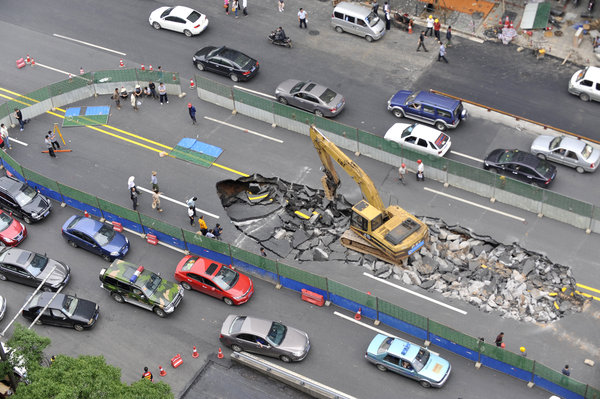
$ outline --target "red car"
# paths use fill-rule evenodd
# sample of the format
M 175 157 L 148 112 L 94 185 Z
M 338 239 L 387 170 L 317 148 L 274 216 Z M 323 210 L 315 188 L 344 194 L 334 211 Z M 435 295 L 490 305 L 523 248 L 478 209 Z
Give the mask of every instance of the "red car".
M 16 246 L 24 240 L 27 236 L 27 231 L 25 226 L 21 223 L 13 218 L 7 213 L 0 210 L 0 240 L 4 246 Z
M 187 290 L 193 289 L 214 297 L 221 299 L 228 305 L 240 305 L 248 301 L 253 293 L 253 284 L 251 279 L 247 276 L 238 272 L 231 267 L 208 259 L 192 255 L 188 255 L 181 260 L 177 266 L 175 273 L 175 280 L 181 283 L 182 287 Z

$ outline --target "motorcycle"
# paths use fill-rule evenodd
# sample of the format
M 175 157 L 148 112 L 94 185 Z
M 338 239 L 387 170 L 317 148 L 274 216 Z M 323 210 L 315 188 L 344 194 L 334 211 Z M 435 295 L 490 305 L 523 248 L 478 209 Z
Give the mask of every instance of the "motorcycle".
M 272 31 L 267 38 L 273 44 L 290 48 L 292 47 L 292 41 L 290 38 L 286 37 L 285 39 L 281 40 L 276 38 L 276 31 Z

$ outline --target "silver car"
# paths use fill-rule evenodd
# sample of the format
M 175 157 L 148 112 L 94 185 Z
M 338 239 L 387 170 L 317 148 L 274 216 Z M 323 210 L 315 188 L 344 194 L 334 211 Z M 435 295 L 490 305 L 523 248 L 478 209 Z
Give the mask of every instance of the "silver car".
M 286 105 L 290 105 L 312 112 L 321 117 L 325 116 L 332 117 L 340 113 L 345 104 L 345 100 L 343 96 L 324 86 L 311 81 L 302 81 L 290 79 L 283 82 L 278 86 L 275 92 L 276 97 L 279 102 Z
M 261 319 L 247 316 L 229 315 L 223 323 L 220 335 L 220 341 L 225 345 L 237 352 L 246 351 L 273 357 L 278 358 L 284 362 L 301 361 L 307 356 L 310 348 L 310 343 L 308 335 L 304 332 L 294 328 L 286 326 L 280 322 Z
M 598 168 L 598 164 L 600 160 L 600 151 L 589 144 L 576 138 L 567 136 L 561 136 L 557 137 L 548 135 L 541 135 L 534 140 L 531 146 L 531 152 L 540 158 L 566 165 L 574 168 L 580 173 L 589 172 L 593 172 Z

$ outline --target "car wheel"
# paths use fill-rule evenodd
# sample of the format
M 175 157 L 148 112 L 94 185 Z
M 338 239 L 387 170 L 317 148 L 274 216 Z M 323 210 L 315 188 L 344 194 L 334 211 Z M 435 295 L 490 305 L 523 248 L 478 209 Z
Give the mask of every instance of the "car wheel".
M 227 297 L 224 297 L 223 300 L 226 305 L 230 306 L 234 305 L 234 302 L 232 301 L 233 300 Z
M 32 223 L 32 219 L 31 218 L 27 216 L 23 216 L 23 219 L 26 224 L 30 224 Z
M 365 38 L 367 42 L 373 42 L 373 37 L 369 35 L 368 35 L 366 36 L 365 37 Z
M 544 154 L 540 153 L 536 155 L 538 156 L 537 157 L 542 160 L 546 160 L 547 158 Z
M 161 29 L 161 27 L 159 23 L 157 22 L 155 22 L 151 25 L 157 30 Z
M 340 26 L 338 26 L 335 28 L 336 32 L 341 33 L 345 32 L 344 31 Z
M 111 295 L 114 300 L 119 303 L 123 303 L 124 301 L 124 299 L 120 294 L 116 293 L 112 293 Z
M 431 386 L 431 384 L 427 381 L 420 381 L 420 385 L 425 388 L 430 388 Z
M 316 116 L 321 117 L 323 117 L 323 112 L 321 110 L 317 109 L 314 112 Z
M 291 363 L 291 358 L 285 355 L 281 355 L 279 359 L 285 363 Z
M 187 290 L 191 290 L 191 286 L 187 283 L 186 282 L 182 282 L 181 284 L 184 289 Z
M 0 274 L 0 280 L 5 281 L 7 280 L 6 276 L 4 274 Z
M 585 172 L 583 168 L 584 167 L 578 166 L 576 169 L 577 172 L 581 174 L 583 174 Z
M 241 352 L 242 350 L 242 348 L 236 344 L 233 344 L 231 347 L 232 350 L 236 352 Z
M 380 364 L 377 364 L 377 368 L 381 371 L 383 372 L 387 371 L 387 369 L 384 365 Z
M 439 121 L 435 123 L 435 128 L 441 131 L 445 131 L 447 128 L 445 124 Z
M 46 292 L 50 292 L 52 291 L 51 287 L 45 286 L 43 286 L 42 289 L 42 291 Z
M 162 318 L 166 317 L 166 313 L 163 309 L 159 307 L 155 307 L 153 310 L 156 315 Z
M 76 248 L 79 246 L 76 243 L 70 240 L 68 240 L 68 244 L 74 248 Z
M 201 71 L 203 71 L 205 69 L 203 64 L 200 62 L 199 61 L 196 65 L 197 69 Z
M 239 80 L 239 79 L 238 75 L 234 74 L 232 74 L 231 73 L 230 78 L 233 82 L 238 82 Z
M 579 98 L 583 101 L 587 102 L 590 101 L 590 96 L 585 93 L 580 93 Z
M 75 330 L 80 332 L 84 330 L 84 327 L 80 324 L 75 324 L 74 327 Z
M 183 30 L 185 31 L 183 32 L 185 36 L 190 37 L 192 36 L 192 34 L 189 30 L 185 29 L 187 30 Z
M 102 255 L 102 258 L 106 261 L 111 262 L 112 260 L 110 256 L 105 254 L 106 255 Z
M 277 100 L 282 104 L 287 105 L 288 103 L 288 101 L 283 97 L 278 97 Z
M 404 116 L 404 112 L 400 109 L 397 108 L 393 110 L 393 114 L 398 118 L 403 118 Z

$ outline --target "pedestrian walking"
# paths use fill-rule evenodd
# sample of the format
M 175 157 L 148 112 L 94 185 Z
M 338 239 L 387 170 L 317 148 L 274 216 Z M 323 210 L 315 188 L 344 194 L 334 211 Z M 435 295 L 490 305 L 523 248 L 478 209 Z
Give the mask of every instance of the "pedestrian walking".
M 502 347 L 504 335 L 504 332 L 500 332 L 496 338 L 495 341 L 496 346 L 498 347 Z
M 209 238 L 216 239 L 216 237 L 213 232 L 213 229 L 209 229 L 206 234 L 205 236 Z
M 137 105 L 137 99 L 136 95 L 132 92 L 130 97 L 130 101 L 132 106 L 135 111 L 138 111 L 139 109 Z
M 151 180 L 152 190 L 155 191 L 155 190 L 158 191 L 159 189 L 158 181 L 157 177 L 157 173 L 156 171 L 152 171 L 151 176 Z
M 436 40 L 441 41 L 440 32 L 441 26 L 441 22 L 440 24 L 439 19 L 436 18 L 434 21 L 434 27 L 433 25 L 434 32 L 434 36 L 438 39 Z
M 406 184 L 404 178 L 406 174 L 406 166 L 403 162 L 399 168 L 398 167 L 399 179 L 404 186 Z
M 301 29 L 304 24 L 304 28 L 307 28 L 307 15 L 306 11 L 302 8 L 299 8 L 298 17 L 299 22 L 299 26 Z
M 446 34 L 446 41 L 447 39 L 446 45 L 447 47 L 451 47 L 452 46 L 451 42 L 452 38 L 452 30 L 451 26 L 448 26 Z
M 23 118 L 22 112 L 17 108 L 14 109 L 15 113 L 15 117 L 17 120 L 20 126 L 20 131 L 23 131 L 24 129 L 25 121 Z
M 385 12 L 389 12 L 391 13 L 390 5 L 389 5 L 388 1 L 385 1 L 384 4 L 383 8 L 384 12 L 385 14 Z
M 571 373 L 570 370 L 568 363 L 567 366 L 566 364 L 562 370 L 562 374 L 566 376 L 570 376 Z
M 195 124 L 197 123 L 196 116 L 196 108 L 190 103 L 188 103 L 188 111 L 193 124 Z
M 439 53 L 437 61 L 439 62 L 442 58 L 447 64 L 448 62 L 448 61 L 445 56 L 446 54 L 446 49 L 444 45 L 441 41 L 437 42 L 440 44 Z
M 419 159 L 417 162 L 418 166 L 417 167 L 417 172 L 416 177 L 417 181 L 424 181 L 424 165 L 422 161 L 422 160 Z
M 379 5 L 377 0 L 374 0 L 373 4 L 372 2 L 372 12 L 376 14 L 377 15 L 378 13 Z
M 188 208 L 191 208 L 193 212 L 193 216 L 196 216 L 196 212 L 195 201 L 197 201 L 197 197 L 193 196 L 195 197 L 192 197 L 186 201 L 186 206 L 187 204 Z
M 237 16 L 239 5 L 238 0 L 233 0 L 232 7 L 232 11 L 234 12 L 235 18 L 238 18 L 238 14 Z
M 161 81 L 159 84 L 158 90 L 160 98 L 160 103 L 162 106 L 164 102 L 169 103 L 167 93 L 166 85 Z
M 433 33 L 434 19 L 432 15 L 429 15 L 427 19 L 426 20 L 426 25 L 427 29 L 426 30 L 425 35 L 426 37 L 429 33 L 430 36 L 433 36 Z
M 260 252 L 263 257 L 267 257 L 267 254 L 264 248 L 262 246 L 260 249 Z
M 203 215 L 200 215 L 199 217 L 198 224 L 199 222 L 200 231 L 202 234 L 202 235 L 206 236 L 208 230 L 206 222 L 204 220 Z
M 229 15 L 229 0 L 224 0 L 224 6 L 226 14 Z
M 385 20 L 386 30 L 389 31 L 391 27 L 391 15 L 389 11 L 386 11 L 385 14 Z
M 247 8 L 247 0 L 242 0 L 242 5 L 243 15 L 246 16 L 248 15 Z
M 8 130 L 4 123 L 0 124 L 0 136 L 3 140 L 8 149 L 12 149 L 12 147 L 10 143 Z
M 148 370 L 148 367 L 144 367 L 144 372 L 142 376 L 142 379 L 146 379 L 152 382 L 153 381 L 153 377 L 152 373 Z
M 160 206 L 160 193 L 157 187 L 153 189 L 152 200 L 152 208 L 157 210 L 159 212 L 163 212 L 163 210 Z
M 54 131 L 50 130 L 48 131 L 48 135 L 53 147 L 53 149 L 60 149 L 60 145 L 57 139 L 57 137 Z
M 217 223 L 214 228 L 213 231 L 214 234 L 216 239 L 218 240 L 222 240 L 221 236 L 222 234 L 223 228 L 219 225 L 221 224 Z
M 52 143 L 48 135 L 45 135 L 45 143 L 49 153 L 50 158 L 51 157 L 56 157 L 56 155 L 55 155 Z
M 193 226 L 194 224 L 195 209 L 192 207 L 188 207 L 188 216 L 190 220 L 190 225 Z
M 134 176 L 130 176 L 128 179 L 128 189 L 130 192 L 132 188 L 136 187 L 135 180 L 134 182 L 135 177 Z
M 420 35 L 419 35 L 417 52 L 419 52 L 421 47 L 423 48 L 425 52 L 428 52 L 424 44 L 425 36 L 425 31 L 421 31 Z
M 120 97 L 118 88 L 115 88 L 115 90 L 112 96 L 112 98 L 115 102 L 117 109 L 121 109 L 120 101 Z
M 132 201 L 134 212 L 137 208 L 138 204 L 138 191 L 137 191 L 135 186 L 131 188 L 130 193 L 130 197 Z
M 284 5 L 284 0 L 278 0 L 278 8 L 279 12 L 283 12 L 284 11 L 285 3 Z
M 154 84 L 151 80 L 148 85 L 148 87 L 151 93 L 152 98 L 156 99 L 158 96 L 156 90 L 155 82 Z

